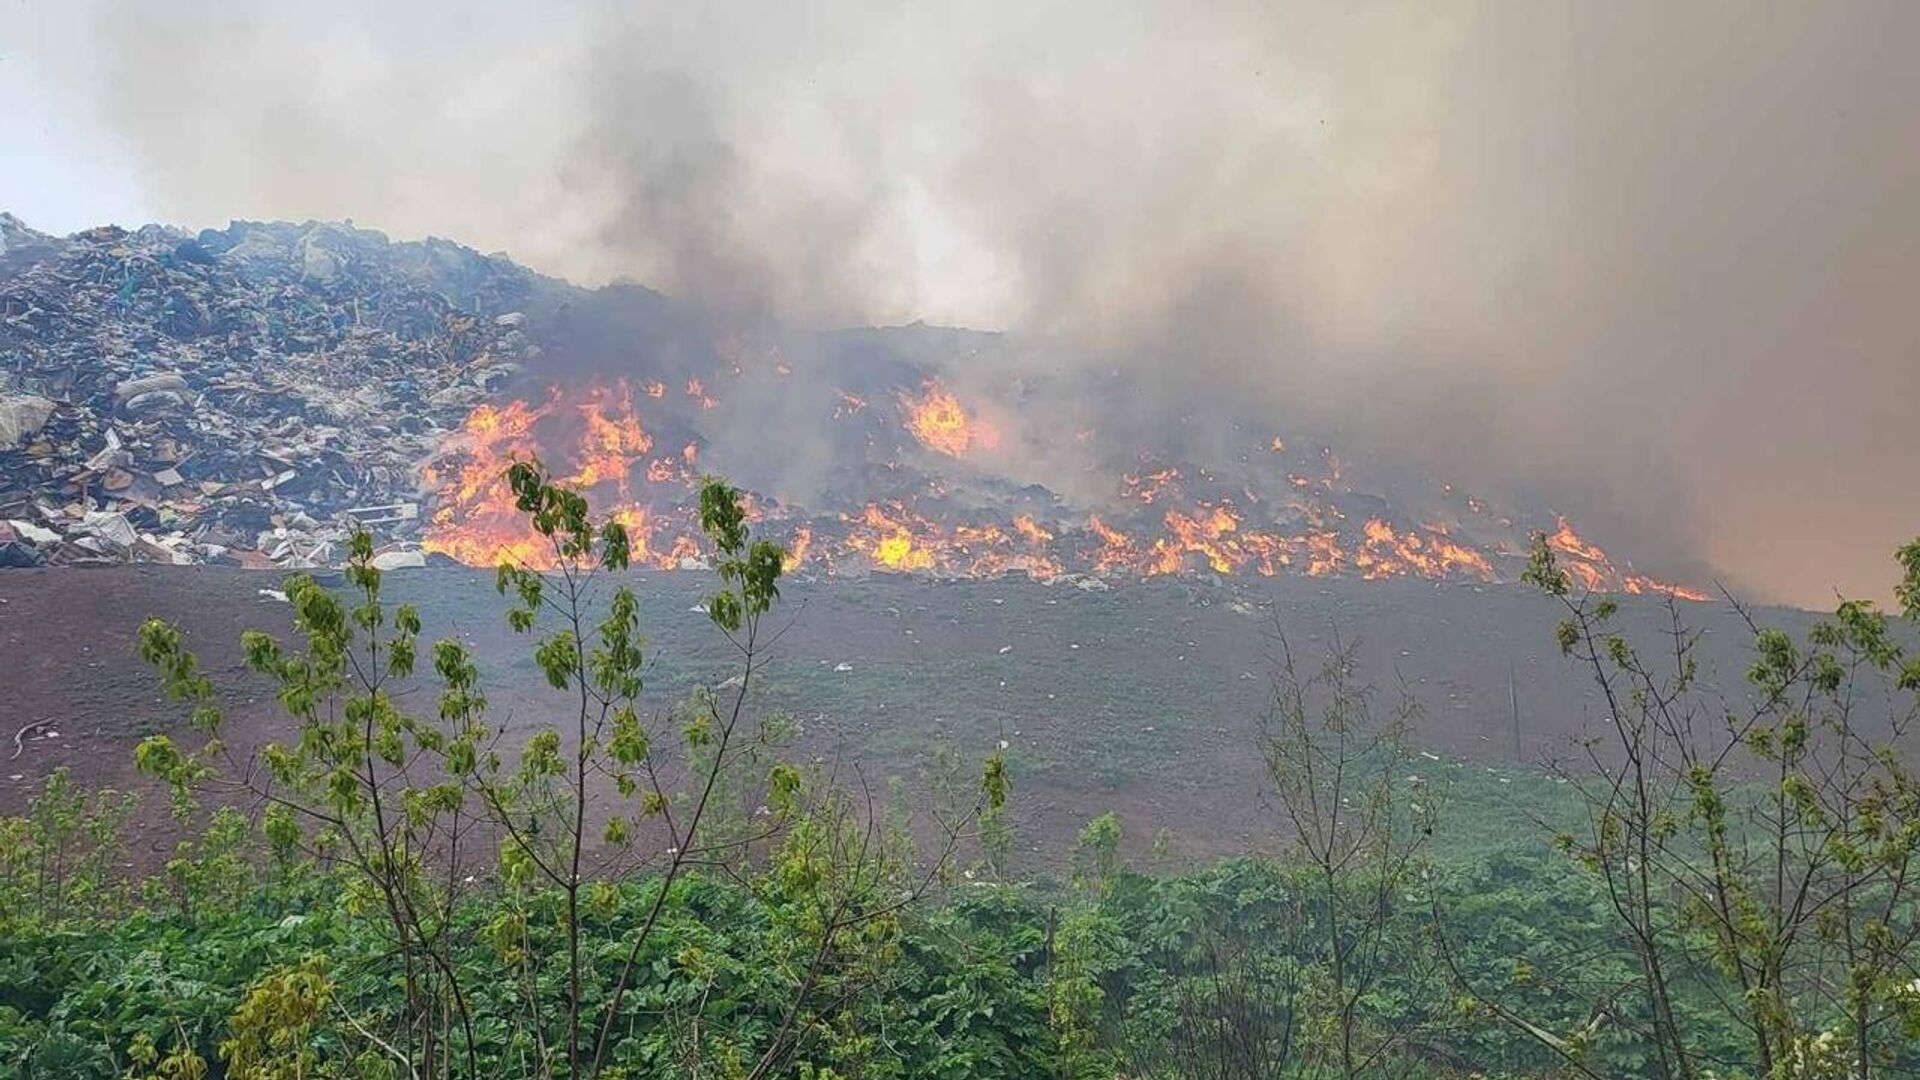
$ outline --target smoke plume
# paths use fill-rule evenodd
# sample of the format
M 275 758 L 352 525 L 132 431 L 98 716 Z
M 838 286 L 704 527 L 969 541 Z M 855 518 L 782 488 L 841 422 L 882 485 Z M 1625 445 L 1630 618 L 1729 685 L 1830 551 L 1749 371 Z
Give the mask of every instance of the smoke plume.
M 1425 477 L 1521 494 L 1571 512 L 1649 571 L 1711 569 L 1763 597 L 1824 605 L 1835 590 L 1884 595 L 1894 544 L 1919 530 L 1920 368 L 1907 289 L 1920 275 L 1920 219 L 1907 202 L 1920 180 L 1920 5 L 1865 0 L 1848 4 L 1094 3 L 557 3 L 516 0 L 171 5 L 121 0 L 29 0 L 13 51 L 87 123 L 104 126 L 130 149 L 151 204 L 168 220 L 200 226 L 238 218 L 349 218 L 403 235 L 442 234 L 585 283 L 631 278 L 745 324 L 855 325 L 916 320 L 1012 331 L 1026 373 L 1093 367 L 1130 386 L 1129 422 L 1205 432 L 1210 410 L 1259 404 L 1280 431 L 1302 430 Z

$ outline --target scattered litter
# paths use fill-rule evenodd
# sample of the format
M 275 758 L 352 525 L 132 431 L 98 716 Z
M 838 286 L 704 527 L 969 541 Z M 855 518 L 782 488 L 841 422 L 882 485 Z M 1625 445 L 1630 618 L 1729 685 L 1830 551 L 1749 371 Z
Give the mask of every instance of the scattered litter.
M 389 571 L 407 568 L 423 568 L 426 564 L 425 554 L 418 550 L 391 550 L 375 555 L 371 561 L 372 567 L 384 571 Z
M 29 395 L 0 396 L 0 448 L 9 448 L 20 444 L 37 435 L 55 410 L 55 403 L 45 398 Z
M 50 529 L 46 529 L 24 520 L 10 519 L 3 523 L 20 537 L 35 545 L 47 545 L 60 540 L 60 534 Z
M 55 722 L 51 719 L 43 719 L 28 723 L 18 730 L 13 740 L 14 748 L 10 760 L 18 759 L 22 754 L 24 747 L 24 740 L 26 736 Z M 57 737 L 57 733 L 51 733 L 46 737 Z
M 405 501 L 386 504 L 351 508 L 344 512 L 363 525 L 396 523 L 416 520 L 419 516 L 419 506 L 418 502 Z

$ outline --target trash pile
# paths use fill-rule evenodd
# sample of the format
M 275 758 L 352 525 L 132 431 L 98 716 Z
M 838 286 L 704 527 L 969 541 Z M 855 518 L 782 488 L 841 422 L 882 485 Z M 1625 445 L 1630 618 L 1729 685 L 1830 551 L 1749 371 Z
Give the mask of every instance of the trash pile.
M 291 568 L 339 565 L 352 528 L 373 530 L 381 567 L 419 566 L 434 558 L 485 566 L 507 559 L 538 566 L 549 554 L 501 477 L 511 462 L 533 454 L 628 530 L 636 566 L 703 569 L 698 507 L 702 473 L 713 469 L 743 486 L 795 572 L 1037 578 L 1097 591 L 1110 578 L 1297 574 L 1491 583 L 1519 577 L 1536 533 L 1588 589 L 1707 597 L 1638 573 L 1584 538 L 1560 515 L 1418 479 L 1379 484 L 1312 433 L 1285 432 L 1261 402 L 1217 402 L 1198 387 L 1177 424 L 1115 368 L 1041 363 L 1029 379 L 1027 356 L 1000 336 L 918 325 L 835 332 L 732 325 L 710 310 L 629 284 L 584 290 L 444 240 L 398 243 L 347 223 L 236 223 L 221 231 L 104 227 L 53 238 L 0 213 L 0 568 L 136 561 Z M 1204 418 L 1204 438 L 1183 426 Z
M 543 280 L 508 261 L 438 240 L 402 244 L 350 225 L 241 223 L 196 234 L 163 227 L 104 227 L 56 239 L 0 213 L 0 567 L 135 561 L 299 568 L 337 563 L 355 522 L 374 530 L 389 565 L 413 564 L 423 520 L 416 492 L 418 463 L 475 405 L 538 353 L 523 326 Z

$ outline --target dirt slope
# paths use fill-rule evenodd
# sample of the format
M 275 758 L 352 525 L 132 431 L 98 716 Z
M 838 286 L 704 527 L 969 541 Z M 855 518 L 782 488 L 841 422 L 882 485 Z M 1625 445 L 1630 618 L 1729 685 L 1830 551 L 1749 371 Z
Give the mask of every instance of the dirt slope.
M 1439 759 L 1519 772 L 1599 729 L 1605 715 L 1552 642 L 1553 606 L 1523 588 L 1273 579 L 1246 588 L 1160 580 L 1101 592 L 1015 580 L 948 582 L 876 578 L 790 583 L 783 610 L 793 623 L 778 645 L 766 705 L 790 710 L 800 722 L 800 750 L 914 781 L 937 744 L 977 757 L 1005 738 L 1016 770 L 1021 843 L 1056 858 L 1089 816 L 1117 808 L 1138 843 L 1165 828 L 1176 850 L 1195 857 L 1238 851 L 1271 841 L 1255 741 L 1267 694 L 1275 620 L 1297 651 L 1316 656 L 1335 633 L 1360 640 L 1364 670 L 1390 694 L 1400 680 L 1424 707 L 1415 741 Z M 224 692 L 231 733 L 240 744 L 290 730 L 264 683 L 240 666 L 236 639 L 244 628 L 290 631 L 289 607 L 260 593 L 280 584 L 277 575 L 209 567 L 128 567 L 0 572 L 0 759 L 14 753 L 13 732 L 39 720 L 53 721 L 23 738 L 18 758 L 0 763 L 0 812 L 17 812 L 47 772 L 63 763 L 93 781 L 145 789 L 129 764 L 132 746 L 146 733 L 181 728 L 184 711 L 163 699 L 133 645 L 140 620 L 154 615 L 180 622 Z M 498 724 L 523 731 L 556 708 L 505 622 L 488 573 L 431 568 L 388 575 L 390 596 L 420 605 L 428 639 L 457 634 L 479 651 Z M 695 606 L 711 581 L 695 573 L 635 575 L 651 645 L 651 695 L 662 709 L 693 684 L 727 677 L 725 649 Z M 1747 633 L 1718 606 L 1688 605 L 1688 614 L 1708 630 L 1701 647 L 1708 670 L 1739 681 Z M 1655 602 L 1630 602 L 1625 618 L 1651 644 L 1666 615 Z M 169 836 L 160 802 L 150 800 L 144 815 L 156 848 Z M 1517 758 L 1506 686 L 1512 670 L 1523 717 Z M 430 712 L 434 687 L 423 681 L 402 692 L 409 708 Z M 1801 613 L 1772 612 L 1768 616 L 1804 625 Z

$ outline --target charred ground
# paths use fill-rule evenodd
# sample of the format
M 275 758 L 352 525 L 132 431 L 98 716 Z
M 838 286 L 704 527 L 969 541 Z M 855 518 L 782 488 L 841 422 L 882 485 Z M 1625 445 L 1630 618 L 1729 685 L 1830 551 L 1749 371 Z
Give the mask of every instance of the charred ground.
M 1174 854 L 1196 860 L 1271 846 L 1278 830 L 1261 802 L 1265 775 L 1256 740 L 1267 709 L 1277 627 L 1309 662 L 1323 656 L 1335 635 L 1359 642 L 1358 659 L 1387 704 L 1405 687 L 1423 709 L 1411 735 L 1434 779 L 1454 781 L 1463 842 L 1539 838 L 1526 822 L 1543 792 L 1542 761 L 1576 752 L 1580 738 L 1604 734 L 1605 712 L 1585 677 L 1552 643 L 1553 607 L 1525 589 L 1461 584 L 1273 579 L 1244 586 L 1165 578 L 1107 591 L 1018 580 L 939 581 L 876 574 L 862 579 L 798 578 L 784 587 L 788 628 L 776 646 L 761 705 L 793 714 L 800 749 L 866 775 L 922 785 L 939 746 L 978 756 L 1004 738 L 1016 776 L 1019 845 L 1040 865 L 1056 865 L 1087 818 L 1115 809 L 1142 850 L 1162 829 Z M 149 615 L 177 621 L 216 675 L 237 742 L 283 736 L 293 730 L 264 685 L 240 665 L 238 635 L 246 627 L 289 633 L 290 608 L 260 591 L 279 586 L 277 575 L 213 567 L 129 567 L 17 571 L 0 576 L 0 647 L 8 658 L 7 694 L 0 702 L 0 753 L 11 754 L 13 732 L 41 720 L 0 775 L 0 813 L 17 812 L 51 769 L 64 764 L 89 781 L 143 788 L 132 767 L 132 747 L 146 733 L 180 730 L 185 720 L 135 655 L 134 630 Z M 389 598 L 419 605 L 427 637 L 459 636 L 478 652 L 497 725 L 531 730 L 558 706 L 505 622 L 489 573 L 445 567 L 389 574 Z M 726 647 L 696 607 L 712 581 L 700 572 L 636 574 L 650 646 L 650 700 L 661 711 L 698 684 L 726 678 Z M 1685 604 L 1705 671 L 1738 695 L 1751 637 L 1735 614 L 1715 605 Z M 1669 624 L 1665 603 L 1641 597 L 1623 607 L 1627 630 L 1650 642 Z M 407 709 L 430 714 L 436 688 L 419 679 L 400 698 Z M 171 834 L 156 797 L 139 823 L 158 846 Z M 1510 671 L 1521 711 L 1517 755 L 1507 686 Z M 1768 620 L 1801 629 L 1811 616 L 1770 609 Z

